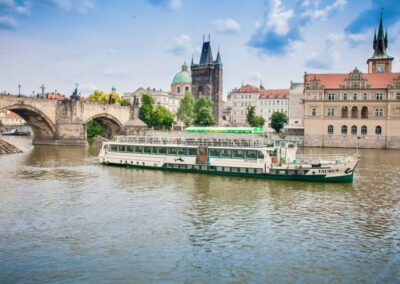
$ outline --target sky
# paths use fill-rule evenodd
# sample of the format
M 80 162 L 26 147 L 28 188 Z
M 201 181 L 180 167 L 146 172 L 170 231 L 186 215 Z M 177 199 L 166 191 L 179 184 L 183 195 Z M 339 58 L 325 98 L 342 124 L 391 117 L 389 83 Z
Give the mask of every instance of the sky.
M 77 83 L 81 94 L 88 95 L 96 89 L 108 91 L 114 86 L 120 94 L 133 91 L 140 87 L 149 87 L 166 90 L 170 90 L 171 81 L 184 62 L 198 62 L 204 35 L 206 39 L 210 36 L 214 58 L 220 50 L 224 69 L 224 97 L 234 88 L 246 83 L 257 85 L 262 81 L 265 88 L 289 88 L 290 81 L 302 82 L 304 73 L 348 73 L 356 67 L 367 73 L 366 60 L 373 54 L 372 43 L 374 29 L 378 28 L 380 12 L 382 7 L 384 25 L 388 30 L 389 45 L 387 53 L 395 58 L 393 70 L 399 72 L 400 42 L 400 6 L 397 0 L 204 0 L 23 0 L 0 0 L 0 90 L 18 94 L 18 85 L 21 85 L 21 93 L 28 95 L 39 92 L 42 84 L 46 85 L 46 91 L 56 91 L 70 96 Z

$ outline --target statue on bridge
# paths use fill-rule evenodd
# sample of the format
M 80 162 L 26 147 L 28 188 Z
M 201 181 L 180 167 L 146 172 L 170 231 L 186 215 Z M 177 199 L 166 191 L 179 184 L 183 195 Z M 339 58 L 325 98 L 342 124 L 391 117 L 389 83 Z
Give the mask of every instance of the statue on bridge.
M 75 89 L 73 93 L 70 97 L 71 100 L 80 100 L 80 96 L 78 92 L 78 86 L 79 86 L 77 83 Z

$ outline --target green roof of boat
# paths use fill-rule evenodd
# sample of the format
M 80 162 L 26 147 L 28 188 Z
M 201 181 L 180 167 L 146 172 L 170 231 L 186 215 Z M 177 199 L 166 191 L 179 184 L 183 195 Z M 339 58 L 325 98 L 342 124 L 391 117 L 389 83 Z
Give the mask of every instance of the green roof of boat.
M 189 133 L 226 133 L 245 134 L 264 134 L 264 128 L 256 127 L 189 127 L 184 129 L 184 132 Z

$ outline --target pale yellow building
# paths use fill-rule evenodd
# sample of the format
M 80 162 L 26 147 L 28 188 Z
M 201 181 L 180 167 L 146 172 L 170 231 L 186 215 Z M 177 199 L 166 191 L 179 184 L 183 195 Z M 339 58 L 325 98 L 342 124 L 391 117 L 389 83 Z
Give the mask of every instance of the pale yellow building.
M 392 73 L 392 66 L 393 57 L 388 56 L 386 52 L 387 44 L 387 34 L 384 34 L 381 16 L 378 35 L 375 35 L 373 43 L 374 53 L 372 57 L 368 59 L 368 73 L 363 73 L 356 68 L 348 74 L 305 74 L 304 79 L 304 145 L 319 147 L 347 147 L 400 149 L 400 73 Z

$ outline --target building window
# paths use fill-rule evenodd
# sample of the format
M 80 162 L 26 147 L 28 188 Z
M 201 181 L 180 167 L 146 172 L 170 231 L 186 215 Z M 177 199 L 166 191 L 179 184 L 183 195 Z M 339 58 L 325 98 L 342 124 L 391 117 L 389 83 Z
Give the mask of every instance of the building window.
M 367 135 L 367 125 L 366 127 L 365 125 L 361 127 L 361 135 Z
M 331 125 L 329 125 L 328 128 L 328 135 L 332 135 L 334 130 L 334 127 Z
M 331 108 L 333 109 L 329 108 L 328 109 L 327 115 L 330 116 L 335 116 L 335 109 Z
M 347 94 L 344 94 L 343 96 L 343 100 L 347 100 L 348 98 Z
M 348 108 L 349 107 L 346 106 L 342 107 L 341 113 L 341 117 L 346 118 L 348 117 Z
M 311 110 L 311 114 L 312 116 L 316 116 L 316 110 L 317 112 L 316 108 L 312 108 Z
M 382 108 L 378 109 L 376 109 L 375 112 L 375 116 L 378 117 L 383 117 L 384 112 Z
M 368 95 L 366 94 L 364 94 L 363 97 L 364 100 L 368 100 Z
M 341 134 L 343 135 L 347 135 L 347 126 L 345 125 L 343 125 L 341 129 Z
M 358 116 L 358 109 L 355 105 L 353 108 L 352 106 L 351 114 L 352 118 L 357 118 Z
M 177 93 L 180 93 L 180 87 L 177 87 Z
M 381 126 L 376 126 L 376 127 L 375 131 L 376 135 L 382 135 L 382 130 Z
M 364 106 L 363 108 L 362 106 L 361 114 L 361 118 L 368 118 L 368 107 Z
M 334 94 L 330 93 L 328 95 L 328 100 L 334 100 L 335 99 Z
M 198 86 L 198 92 L 201 93 L 203 92 L 203 86 Z
M 353 135 L 357 135 L 357 126 L 353 125 L 351 128 L 351 134 Z
M 381 93 L 377 93 L 376 95 L 376 99 L 379 100 L 383 100 L 383 94 Z
M 189 91 L 189 87 L 187 85 L 185 88 L 185 92 L 188 92 Z
M 400 100 L 400 93 L 397 93 L 396 95 L 396 99 L 399 100 Z
M 353 100 L 357 100 L 357 94 L 353 94 Z

